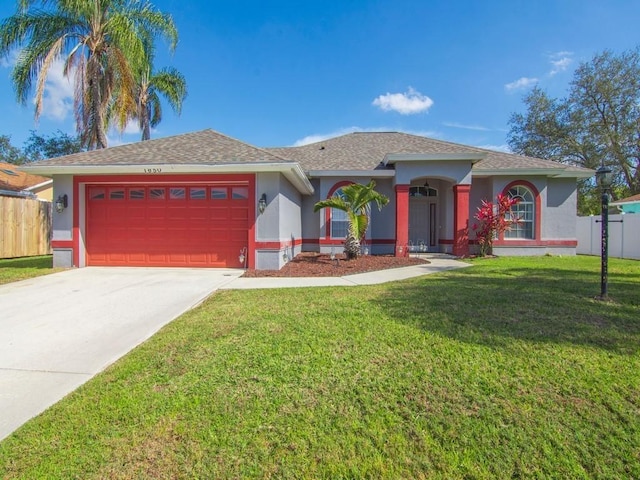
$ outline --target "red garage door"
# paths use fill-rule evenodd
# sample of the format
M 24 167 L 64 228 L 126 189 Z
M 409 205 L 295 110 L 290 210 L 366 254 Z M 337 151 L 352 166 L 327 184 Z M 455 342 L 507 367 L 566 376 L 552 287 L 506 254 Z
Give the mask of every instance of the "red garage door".
M 238 257 L 241 249 L 248 246 L 249 210 L 249 185 L 222 185 L 148 184 L 144 185 L 87 185 L 86 245 L 87 265 L 98 266 L 165 266 L 240 267 Z

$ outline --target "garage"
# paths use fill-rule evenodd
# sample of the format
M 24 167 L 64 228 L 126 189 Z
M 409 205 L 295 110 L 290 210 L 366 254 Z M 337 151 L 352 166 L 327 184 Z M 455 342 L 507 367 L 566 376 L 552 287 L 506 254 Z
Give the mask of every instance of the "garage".
M 250 191 L 248 182 L 209 182 L 201 184 L 175 183 L 116 184 L 86 184 L 86 264 L 92 266 L 158 266 L 181 267 L 220 267 L 235 268 L 240 266 L 238 258 L 240 251 L 248 246 L 248 235 L 250 227 Z

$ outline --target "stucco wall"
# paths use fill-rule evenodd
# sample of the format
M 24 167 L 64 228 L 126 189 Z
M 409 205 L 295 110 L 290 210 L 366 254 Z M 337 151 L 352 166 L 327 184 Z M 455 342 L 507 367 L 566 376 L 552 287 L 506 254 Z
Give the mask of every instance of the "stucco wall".
M 548 180 L 546 207 L 542 233 L 543 238 L 566 239 L 576 239 L 576 231 L 577 197 L 576 183 L 576 179 L 552 178 Z
M 314 213 L 313 209 L 316 202 L 320 200 L 320 179 L 314 178 L 310 180 L 315 192 L 311 195 L 306 195 L 302 196 L 301 221 L 303 244 L 303 251 L 320 251 L 317 242 L 320 236 L 320 213 Z
M 413 179 L 421 177 L 436 178 L 452 181 L 455 184 L 470 184 L 472 179 L 471 169 L 473 164 L 467 160 L 449 160 L 445 161 L 434 161 L 398 162 L 396 165 L 396 184 L 410 184 Z
M 78 201 L 73 197 L 73 177 L 70 175 L 56 175 L 54 178 L 54 184 L 55 188 L 53 193 L 56 199 L 60 195 L 67 195 L 68 201 L 68 207 L 63 212 L 59 213 L 54 208 L 52 222 L 53 230 L 52 241 L 68 241 L 72 240 L 73 224 L 73 214 L 74 202 Z M 73 258 L 72 251 L 69 247 L 61 248 L 53 247 L 53 266 L 67 268 L 73 267 Z
M 302 228 L 301 217 L 301 211 L 302 199 L 300 193 L 280 173 L 261 173 L 256 176 L 256 199 L 260 198 L 264 192 L 267 198 L 267 207 L 262 215 L 257 212 L 256 225 L 256 269 L 279 269 L 286 263 L 282 255 L 286 253 L 288 259 L 293 258 L 301 249 Z M 269 246 L 261 246 L 261 242 L 269 243 Z
M 515 181 L 525 180 L 530 183 L 538 190 L 540 199 L 540 211 L 535 212 L 540 221 L 540 238 L 534 239 L 541 244 L 526 246 L 519 245 L 509 246 L 506 240 L 503 245 L 494 246 L 494 252 L 498 255 L 526 255 L 559 254 L 570 255 L 576 252 L 575 246 L 571 243 L 576 241 L 576 219 L 577 203 L 576 178 L 518 177 L 496 177 L 493 183 L 493 198 L 504 190 L 507 185 Z

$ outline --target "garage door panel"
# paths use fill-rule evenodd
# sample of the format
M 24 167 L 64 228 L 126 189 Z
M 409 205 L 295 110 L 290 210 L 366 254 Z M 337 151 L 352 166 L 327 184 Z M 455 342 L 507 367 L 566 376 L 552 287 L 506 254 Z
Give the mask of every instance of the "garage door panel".
M 161 186 L 150 185 L 116 186 L 90 186 L 88 188 L 87 227 L 87 265 L 175 266 L 239 267 L 238 258 L 240 250 L 248 245 L 249 209 L 248 187 L 228 186 L 200 186 L 196 187 L 179 185 Z

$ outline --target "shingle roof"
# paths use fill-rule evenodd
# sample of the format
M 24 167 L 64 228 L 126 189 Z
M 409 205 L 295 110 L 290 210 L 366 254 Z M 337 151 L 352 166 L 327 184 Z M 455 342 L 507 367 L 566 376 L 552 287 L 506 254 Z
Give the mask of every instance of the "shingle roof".
M 509 169 L 555 169 L 567 171 L 589 171 L 578 167 L 572 167 L 552 161 L 484 149 L 398 132 L 357 132 L 298 147 L 267 148 L 267 150 L 283 157 L 299 161 L 305 171 L 314 170 L 369 170 L 379 167 L 386 154 L 446 154 L 481 153 L 487 155 L 484 159 L 474 164 L 473 171 Z
M 0 162 L 0 190 L 17 191 L 21 191 L 49 181 L 52 179 L 49 178 L 31 174 L 18 170 L 18 166 L 8 163 Z
M 259 148 L 208 129 L 202 131 L 69 155 L 33 163 L 36 167 L 61 166 L 97 166 L 181 164 L 186 165 L 218 165 L 264 163 L 299 163 L 304 171 L 319 170 L 370 170 L 383 167 L 381 163 L 387 154 L 484 154 L 485 158 L 473 165 L 474 172 L 520 169 L 524 170 L 541 169 L 585 173 L 591 170 L 570 166 L 547 160 L 494 151 L 398 132 L 371 132 L 353 133 L 298 147 Z
M 640 202 L 640 194 L 636 194 L 616 201 L 617 202 L 612 202 L 612 204 L 617 204 L 635 202 Z
M 278 157 L 275 153 L 261 149 L 211 130 L 207 129 L 201 131 L 96 150 L 59 157 L 34 163 L 38 166 L 79 166 L 179 164 L 192 165 L 197 164 L 210 165 L 236 163 L 240 164 L 255 163 L 284 163 L 293 161 Z

